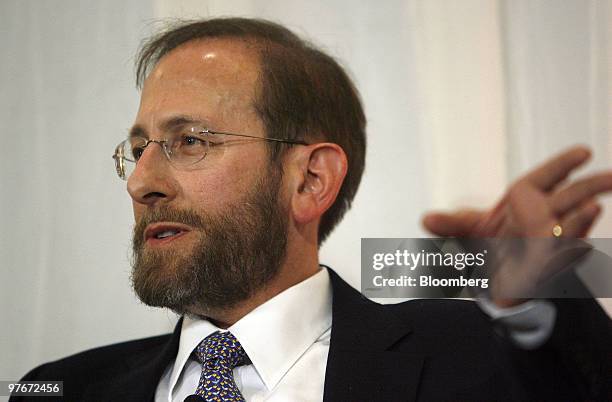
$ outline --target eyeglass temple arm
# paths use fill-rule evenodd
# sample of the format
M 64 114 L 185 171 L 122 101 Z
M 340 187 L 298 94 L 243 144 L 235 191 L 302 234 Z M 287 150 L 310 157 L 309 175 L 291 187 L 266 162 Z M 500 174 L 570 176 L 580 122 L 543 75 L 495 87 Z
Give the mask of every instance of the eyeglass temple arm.
M 300 145 L 311 145 L 305 141 L 297 140 L 291 140 L 281 139 L 266 137 L 260 137 L 243 134 L 240 134 L 225 132 L 208 130 L 204 130 L 199 132 L 206 135 L 206 133 L 213 134 L 219 134 L 242 137 L 258 139 L 283 143 L 293 144 Z

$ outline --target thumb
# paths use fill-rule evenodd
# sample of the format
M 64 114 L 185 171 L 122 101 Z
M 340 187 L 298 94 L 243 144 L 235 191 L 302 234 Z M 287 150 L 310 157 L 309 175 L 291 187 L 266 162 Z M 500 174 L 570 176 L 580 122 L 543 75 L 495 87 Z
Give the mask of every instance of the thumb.
M 466 237 L 471 235 L 476 226 L 485 217 L 485 211 L 470 209 L 463 209 L 451 213 L 431 212 L 426 214 L 422 219 L 422 223 L 426 230 L 437 236 L 448 237 Z

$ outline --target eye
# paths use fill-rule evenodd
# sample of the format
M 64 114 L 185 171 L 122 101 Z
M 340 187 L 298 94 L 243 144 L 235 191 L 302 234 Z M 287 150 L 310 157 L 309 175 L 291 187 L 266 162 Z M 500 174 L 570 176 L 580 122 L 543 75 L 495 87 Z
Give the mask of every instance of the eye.
M 208 141 L 200 135 L 190 133 L 186 133 L 170 143 L 170 153 L 176 161 L 185 157 L 190 158 L 200 158 L 206 153 L 208 148 Z
M 147 139 L 140 137 L 132 137 L 124 143 L 125 145 L 124 150 L 124 154 L 128 160 L 137 162 L 143 154 L 147 144 Z
M 132 155 L 135 161 L 138 161 L 142 155 L 144 151 L 144 148 L 142 147 L 136 147 L 132 149 Z
M 182 145 L 187 146 L 200 146 L 204 144 L 205 140 L 202 139 L 191 135 L 186 135 L 182 137 Z
M 223 142 L 222 138 L 219 135 L 210 133 L 199 133 L 201 134 L 186 133 L 181 136 L 180 146 L 187 148 L 200 147 L 214 147 L 222 144 Z

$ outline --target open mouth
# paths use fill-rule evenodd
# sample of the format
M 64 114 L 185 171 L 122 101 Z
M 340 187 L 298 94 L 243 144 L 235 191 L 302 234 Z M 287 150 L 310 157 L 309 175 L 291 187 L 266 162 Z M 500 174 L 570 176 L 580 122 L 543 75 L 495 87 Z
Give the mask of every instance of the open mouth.
M 173 223 L 156 223 L 148 226 L 145 230 L 145 240 L 147 243 L 158 244 L 170 242 L 190 232 L 190 228 L 184 225 Z

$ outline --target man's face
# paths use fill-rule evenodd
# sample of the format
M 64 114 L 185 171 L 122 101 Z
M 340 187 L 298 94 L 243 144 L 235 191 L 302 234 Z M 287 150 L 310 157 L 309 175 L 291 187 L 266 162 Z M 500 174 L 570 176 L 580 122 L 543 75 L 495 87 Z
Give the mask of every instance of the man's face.
M 134 231 L 134 257 L 132 278 L 135 291 L 146 304 L 171 308 L 180 313 L 230 307 L 247 298 L 266 284 L 277 272 L 284 257 L 286 247 L 287 213 L 278 200 L 281 178 L 277 169 L 270 164 L 264 141 L 246 141 L 229 137 L 229 143 L 212 152 L 190 169 L 177 169 L 169 164 L 159 144 L 150 143 L 143 153 L 134 172 L 128 180 L 128 190 L 132 198 L 136 224 Z M 253 107 L 259 68 L 254 51 L 241 42 L 226 40 L 206 40 L 183 45 L 161 59 L 144 84 L 140 106 L 133 132 L 155 140 L 166 139 L 177 125 L 194 126 L 193 122 L 201 128 L 265 137 L 263 125 Z

